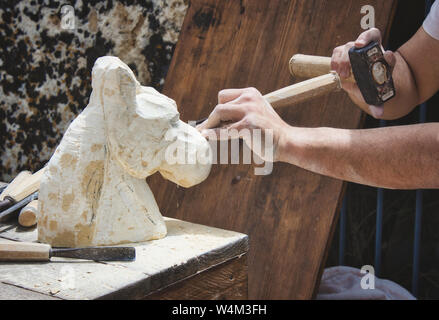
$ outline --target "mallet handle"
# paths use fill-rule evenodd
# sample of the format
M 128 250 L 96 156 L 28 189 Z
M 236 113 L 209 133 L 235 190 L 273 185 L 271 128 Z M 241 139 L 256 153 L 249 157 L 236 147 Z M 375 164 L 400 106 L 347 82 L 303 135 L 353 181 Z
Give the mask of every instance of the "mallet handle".
M 331 59 L 332 58 L 328 57 L 297 54 L 290 59 L 289 66 L 290 72 L 294 77 L 303 78 L 311 78 L 319 76 L 331 72 Z M 347 80 L 351 82 L 356 82 L 351 71 L 351 75 Z

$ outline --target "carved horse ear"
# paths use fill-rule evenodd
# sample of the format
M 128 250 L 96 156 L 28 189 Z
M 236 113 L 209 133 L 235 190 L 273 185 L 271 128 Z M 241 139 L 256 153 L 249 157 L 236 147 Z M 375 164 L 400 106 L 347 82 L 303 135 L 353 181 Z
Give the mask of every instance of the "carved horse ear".
M 130 69 L 127 69 L 120 67 L 117 70 L 118 78 L 119 82 L 120 94 L 121 97 L 128 106 L 135 105 L 136 98 L 136 94 L 137 86 L 139 85 L 134 75 Z
M 106 56 L 99 58 L 96 62 L 92 72 L 92 83 L 93 89 L 100 93 L 101 103 L 103 105 L 110 104 L 120 104 L 121 109 L 128 109 L 135 110 L 135 104 L 136 90 L 140 85 L 136 79 L 131 69 L 117 57 Z

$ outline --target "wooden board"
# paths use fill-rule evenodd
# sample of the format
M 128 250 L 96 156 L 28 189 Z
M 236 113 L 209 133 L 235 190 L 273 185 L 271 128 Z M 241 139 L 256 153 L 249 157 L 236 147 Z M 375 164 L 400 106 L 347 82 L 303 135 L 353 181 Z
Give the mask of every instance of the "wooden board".
M 334 47 L 355 39 L 362 30 L 360 26 L 362 5 L 371 5 L 375 7 L 376 26 L 385 32 L 389 30 L 396 0 L 298 0 L 294 1 L 272 0 L 192 0 L 190 4 L 164 87 L 164 93 L 176 100 L 183 120 L 196 120 L 207 116 L 217 103 L 217 94 L 220 89 L 254 86 L 264 94 L 294 83 L 288 71 L 288 58 L 297 53 L 330 56 Z M 179 188 L 156 175 L 148 179 L 164 215 L 199 223 L 247 233 L 250 237 L 251 247 L 249 254 L 249 299 L 310 299 L 315 293 L 336 222 L 343 186 L 343 182 L 314 174 L 287 164 L 276 164 L 270 176 L 254 176 L 254 167 L 247 165 L 216 165 L 205 182 L 191 189 Z M 343 93 L 339 93 L 281 110 L 280 115 L 292 125 L 316 127 L 321 126 L 356 128 L 360 126 L 362 114 Z
M 52 262 L 38 263 L 0 263 L 0 299 L 4 297 L 1 289 L 5 287 L 5 294 L 11 290 L 15 292 L 16 299 L 40 298 L 83 299 L 143 299 L 153 293 L 177 283 L 181 283 L 184 289 L 183 282 L 191 278 L 237 258 L 242 257 L 240 270 L 234 269 L 239 275 L 236 285 L 240 288 L 239 292 L 243 295 L 242 272 L 246 272 L 245 255 L 248 249 L 248 237 L 243 234 L 185 222 L 179 220 L 166 218 L 166 223 L 168 230 L 168 236 L 162 239 L 132 245 L 136 247 L 136 260 L 132 262 L 98 262 L 60 258 L 52 258 Z M 12 226 L 0 232 L 0 241 L 37 241 L 37 230 L 25 231 L 21 227 Z M 216 288 L 211 282 L 209 294 L 223 294 L 227 288 L 224 283 L 218 283 Z M 225 266 L 224 270 L 232 271 Z M 218 280 L 223 279 L 219 275 Z
M 212 268 L 204 272 L 179 282 L 171 286 L 147 296 L 146 299 L 151 300 L 242 300 L 247 299 L 248 291 L 248 274 L 247 269 L 246 256 L 242 256 Z
M 58 298 L 39 293 L 32 291 L 33 290 L 24 289 L 20 287 L 8 284 L 0 283 L 0 300 L 61 300 Z

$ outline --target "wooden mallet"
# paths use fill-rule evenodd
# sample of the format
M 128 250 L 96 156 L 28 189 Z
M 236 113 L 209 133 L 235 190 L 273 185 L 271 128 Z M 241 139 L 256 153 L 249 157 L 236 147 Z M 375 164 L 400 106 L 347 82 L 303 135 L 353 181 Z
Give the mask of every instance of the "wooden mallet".
M 299 54 L 295 54 L 297 55 L 293 55 L 289 62 L 289 68 L 291 75 L 297 78 L 305 78 L 307 79 L 316 77 L 327 74 L 332 72 L 331 67 L 331 58 L 329 57 L 318 56 Z M 345 80 L 354 83 L 355 79 L 352 73 L 352 69 L 351 68 L 350 77 Z
M 380 44 L 376 42 L 372 42 L 362 48 L 352 47 L 349 51 L 349 57 L 351 65 L 350 77 L 345 81 L 355 82 L 358 86 L 366 103 L 370 105 L 380 106 L 395 96 L 396 92 L 393 81 L 392 74 L 392 69 L 384 58 L 383 50 Z M 319 76 L 331 72 L 331 58 L 326 57 L 297 54 L 292 57 L 289 64 L 291 74 L 300 78 L 310 78 Z
M 278 108 L 291 105 L 311 99 L 335 91 L 340 90 L 342 86 L 340 79 L 337 73 L 331 70 L 331 58 L 326 57 L 296 54 L 290 60 L 289 65 L 290 73 L 294 76 L 300 78 L 312 78 L 307 80 L 270 93 L 264 96 L 268 102 L 272 104 L 274 108 Z M 362 48 L 358 49 L 354 47 L 350 49 L 349 54 L 352 67 L 350 77 L 345 81 L 356 82 L 366 102 L 373 105 L 381 105 L 385 102 L 394 97 L 396 94 L 391 73 L 391 69 L 384 58 L 384 55 L 381 47 L 377 42 L 373 42 Z

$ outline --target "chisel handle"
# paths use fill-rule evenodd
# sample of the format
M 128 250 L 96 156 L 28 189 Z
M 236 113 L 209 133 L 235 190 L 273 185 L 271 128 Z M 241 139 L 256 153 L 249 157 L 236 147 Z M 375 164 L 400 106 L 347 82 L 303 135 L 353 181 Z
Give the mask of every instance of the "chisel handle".
M 0 241 L 0 261 L 49 261 L 50 257 L 51 246 L 47 244 L 32 243 L 20 242 L 13 242 L 1 243 Z
M 275 91 L 264 95 L 264 99 L 272 105 L 274 109 L 278 109 L 289 106 L 315 98 L 319 97 L 324 95 L 341 89 L 341 84 L 339 76 L 336 72 L 330 72 L 330 73 L 304 81 L 298 83 Z M 219 127 L 223 127 L 228 126 L 229 122 L 219 123 Z M 196 126 L 207 120 L 207 118 L 196 121 Z
M 296 54 L 290 59 L 289 66 L 290 72 L 294 77 L 303 78 L 312 78 L 320 76 L 331 72 L 331 57 L 316 56 L 310 55 Z M 356 82 L 351 71 L 350 77 L 345 80 L 352 82 Z
M 39 214 L 38 207 L 38 200 L 33 200 L 21 210 L 18 219 L 19 224 L 24 227 L 31 227 L 36 225 Z
M 289 106 L 321 96 L 340 89 L 341 85 L 339 77 L 334 71 L 325 75 L 313 78 L 272 92 L 263 97 L 276 109 L 287 106 Z

